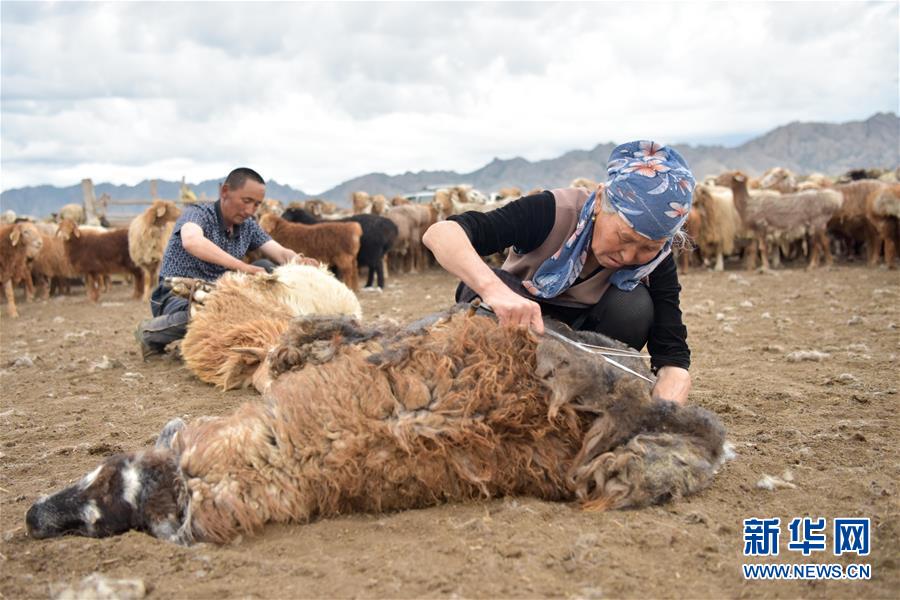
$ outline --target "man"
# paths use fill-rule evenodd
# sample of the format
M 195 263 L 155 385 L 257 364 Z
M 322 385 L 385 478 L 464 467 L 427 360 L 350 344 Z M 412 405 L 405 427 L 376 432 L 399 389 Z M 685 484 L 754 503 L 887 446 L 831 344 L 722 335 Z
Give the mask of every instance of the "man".
M 594 330 L 639 349 L 647 345 L 657 380 L 653 390 L 654 397 L 685 403 L 690 389 L 690 352 L 679 306 L 680 287 L 671 250 L 690 209 L 694 179 L 679 152 L 650 141 L 635 141 L 615 148 L 607 165 L 609 180 L 592 193 L 579 188 L 559 189 L 528 196 L 488 213 L 468 212 L 430 226 L 422 240 L 444 268 L 461 279 L 456 300 L 467 302 L 478 296 L 490 305 L 502 323 L 533 328 L 538 334 L 543 333 L 542 315 L 552 316 L 576 329 Z M 493 270 L 478 258 L 509 247 L 513 248 L 501 270 Z
M 259 174 L 248 168 L 237 168 L 230 173 L 221 187 L 218 202 L 188 207 L 176 223 L 163 256 L 158 285 L 151 296 L 150 307 L 154 318 L 142 321 L 135 332 L 144 359 L 153 354 L 161 354 L 168 343 L 184 337 L 189 317 L 187 299 L 176 296 L 162 285 L 165 277 L 188 277 L 213 282 L 228 270 L 256 273 L 264 272 L 274 266 L 269 260 L 261 260 L 249 265 L 241 260 L 249 250 L 259 249 L 266 257 L 279 264 L 285 264 L 297 256 L 295 252 L 282 246 L 260 228 L 253 216 L 265 197 L 265 182 Z

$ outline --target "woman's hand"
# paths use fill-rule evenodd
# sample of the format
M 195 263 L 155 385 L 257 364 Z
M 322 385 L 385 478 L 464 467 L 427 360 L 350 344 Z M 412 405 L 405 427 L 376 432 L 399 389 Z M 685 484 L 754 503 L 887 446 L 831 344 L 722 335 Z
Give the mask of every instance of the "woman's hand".
M 657 400 L 670 400 L 682 405 L 686 403 L 689 392 L 691 388 L 691 378 L 689 372 L 685 369 L 673 366 L 664 366 L 658 370 L 656 383 L 652 391 L 652 397 Z
M 521 296 L 510 289 L 498 279 L 498 285 L 492 286 L 482 297 L 483 301 L 487 304 L 496 315 L 502 325 L 507 325 L 527 327 L 531 326 L 536 334 L 543 334 L 544 329 L 540 306 L 536 303 Z

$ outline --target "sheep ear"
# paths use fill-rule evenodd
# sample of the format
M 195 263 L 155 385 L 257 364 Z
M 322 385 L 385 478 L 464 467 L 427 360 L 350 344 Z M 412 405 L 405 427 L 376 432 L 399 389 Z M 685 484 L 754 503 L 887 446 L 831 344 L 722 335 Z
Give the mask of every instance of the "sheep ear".
M 72 232 L 76 238 L 80 238 L 81 232 L 80 234 L 80 229 L 75 225 Z
M 261 348 L 241 347 L 234 347 L 230 350 L 242 356 L 248 364 L 263 363 L 267 356 L 267 351 Z M 253 360 L 247 361 L 248 357 Z
M 171 449 L 175 435 L 185 427 L 185 423 L 181 418 L 176 418 L 169 421 L 164 427 L 158 436 L 155 444 L 155 448 L 160 449 Z
M 18 227 L 14 227 L 11 232 L 9 237 L 10 237 L 12 247 L 17 245 L 21 235 L 21 229 Z

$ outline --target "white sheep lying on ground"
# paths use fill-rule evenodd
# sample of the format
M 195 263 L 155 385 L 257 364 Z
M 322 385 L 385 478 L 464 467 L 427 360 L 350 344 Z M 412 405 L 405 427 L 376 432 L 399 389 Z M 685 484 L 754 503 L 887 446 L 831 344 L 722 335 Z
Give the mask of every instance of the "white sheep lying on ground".
M 192 317 L 181 347 L 181 353 L 187 367 L 201 380 L 226 389 L 245 387 L 253 383 L 268 353 L 295 317 L 327 314 L 361 317 L 361 307 L 356 296 L 324 267 L 290 264 L 276 268 L 272 274 L 251 274 L 229 272 L 222 276 L 207 293 L 200 294 L 199 303 L 192 304 Z M 177 284 L 184 284 L 186 280 L 175 279 Z

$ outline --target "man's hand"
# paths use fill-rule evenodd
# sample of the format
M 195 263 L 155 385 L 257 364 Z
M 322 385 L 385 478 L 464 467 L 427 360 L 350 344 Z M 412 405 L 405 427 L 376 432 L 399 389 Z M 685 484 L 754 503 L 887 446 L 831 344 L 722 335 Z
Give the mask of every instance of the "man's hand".
M 246 263 L 242 263 L 243 266 L 239 267 L 239 271 L 250 274 L 267 273 L 265 268 Z
M 543 334 L 544 329 L 540 306 L 536 303 L 523 297 L 509 289 L 505 284 L 498 280 L 498 285 L 492 286 L 490 290 L 482 296 L 483 300 L 497 316 L 502 325 L 507 325 L 527 327 L 531 326 L 537 334 Z
M 290 260 L 293 264 L 313 266 L 320 267 L 320 262 L 315 259 L 305 256 L 301 254 L 297 254 Z
M 682 405 L 686 403 L 689 392 L 691 388 L 691 378 L 689 372 L 685 369 L 673 366 L 664 366 L 658 370 L 656 383 L 652 391 L 652 397 L 657 400 L 670 400 Z

